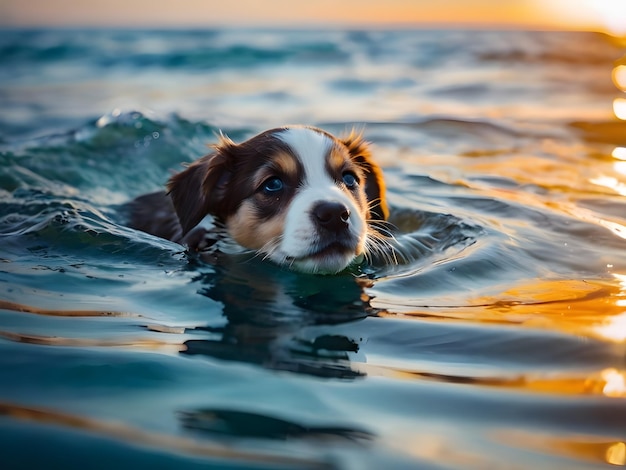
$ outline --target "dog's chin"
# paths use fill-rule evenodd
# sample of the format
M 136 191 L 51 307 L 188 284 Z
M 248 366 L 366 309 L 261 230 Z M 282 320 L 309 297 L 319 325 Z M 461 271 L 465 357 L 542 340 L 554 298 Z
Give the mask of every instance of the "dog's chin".
M 305 273 L 320 274 L 336 274 L 346 269 L 358 259 L 357 250 L 354 246 L 350 246 L 338 243 L 332 243 L 322 248 L 312 251 L 302 256 L 294 257 L 289 256 L 285 257 L 282 264 L 286 265 L 292 270 Z

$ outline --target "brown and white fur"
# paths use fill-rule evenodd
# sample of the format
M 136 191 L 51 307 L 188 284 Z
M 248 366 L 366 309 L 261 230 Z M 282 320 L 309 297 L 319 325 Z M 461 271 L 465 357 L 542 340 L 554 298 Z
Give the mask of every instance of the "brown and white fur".
M 167 185 L 168 193 L 178 218 L 179 227 L 170 219 L 170 230 L 153 226 L 161 222 L 144 220 L 158 208 L 136 210 L 130 225 L 145 231 L 188 244 L 189 233 L 208 215 L 223 223 L 230 237 L 243 247 L 255 251 L 264 258 L 301 272 L 330 274 L 342 271 L 358 259 L 384 249 L 386 242 L 384 223 L 388 215 L 382 171 L 372 159 L 369 147 L 360 134 L 353 132 L 345 138 L 338 138 L 320 129 L 300 125 L 268 130 L 239 144 L 222 135 L 213 152 L 192 163 L 183 171 L 171 177 Z M 170 203 L 162 198 L 163 204 Z

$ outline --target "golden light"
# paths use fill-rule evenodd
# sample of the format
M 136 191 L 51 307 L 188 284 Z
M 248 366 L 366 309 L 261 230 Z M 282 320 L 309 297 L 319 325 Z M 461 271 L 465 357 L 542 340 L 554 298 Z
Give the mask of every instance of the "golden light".
M 626 176 L 626 161 L 618 161 L 620 162 L 615 162 L 613 165 L 614 170 L 622 175 Z
M 605 383 L 603 390 L 603 395 L 610 397 L 622 397 L 626 396 L 626 378 L 624 373 L 622 373 L 615 369 L 612 368 L 603 370 L 601 376 Z
M 626 91 L 626 65 L 621 64 L 615 67 L 612 72 L 612 76 L 613 82 L 617 88 L 623 91 Z
M 593 184 L 604 187 L 613 191 L 623 196 L 626 196 L 626 184 L 620 182 L 616 177 L 602 175 L 588 180 Z
M 617 147 L 613 150 L 612 155 L 612 157 L 618 160 L 626 161 L 626 147 Z
M 607 317 L 604 323 L 594 328 L 595 332 L 607 339 L 617 342 L 622 342 L 626 341 L 626 313 L 623 314 Z
M 610 446 L 606 451 L 605 458 L 607 463 L 618 466 L 622 466 L 626 464 L 626 443 L 622 442 L 617 442 Z
M 615 98 L 613 102 L 613 107 L 614 113 L 616 117 L 622 120 L 626 120 L 626 99 L 624 98 Z
M 589 0 L 589 4 L 598 12 L 607 29 L 607 32 L 613 35 L 618 36 L 626 35 L 626 2 L 623 0 Z
M 497 2 L 490 0 L 448 0 L 440 2 L 425 0 L 385 0 L 364 2 L 355 0 L 319 0 L 315 2 L 285 2 L 281 0 L 268 0 L 261 2 L 250 0 L 234 0 L 230 2 L 221 2 L 214 0 L 180 0 L 176 2 L 160 2 L 156 9 L 152 0 L 89 2 L 78 0 L 54 2 L 47 0 L 29 0 L 28 2 L 8 1 L 0 2 L 0 26 L 86 26 L 90 25 L 127 26 L 149 25 L 153 27 L 172 25 L 184 26 L 233 25 L 287 25 L 294 27 L 305 24 L 334 25 L 432 25 L 540 29 L 605 31 L 615 35 L 626 34 L 626 2 L 622 0 L 512 0 Z
M 614 304 L 618 307 L 624 307 L 625 311 L 619 314 L 605 317 L 603 323 L 594 327 L 595 332 L 605 338 L 617 342 L 626 342 L 626 275 L 615 273 L 612 275 L 619 281 L 620 289 Z M 622 393 L 626 394 L 626 386 L 621 381 Z M 623 374 L 621 374 L 622 379 L 624 379 Z
M 536 9 L 543 12 L 545 17 L 551 17 L 552 21 L 565 29 L 573 29 L 602 31 L 615 36 L 626 36 L 626 2 L 622 0 L 533 0 Z

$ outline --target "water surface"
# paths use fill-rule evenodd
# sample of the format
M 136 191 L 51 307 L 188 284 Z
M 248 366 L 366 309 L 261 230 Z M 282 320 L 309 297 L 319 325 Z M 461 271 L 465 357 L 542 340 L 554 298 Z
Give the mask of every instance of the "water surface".
M 0 32 L 0 387 L 0 448 L 9 468 L 63 467 L 310 468 L 599 468 L 626 464 L 626 154 L 626 125 L 613 117 L 611 103 L 619 93 L 611 81 L 611 70 L 622 52 L 604 36 L 576 33 L 425 31 L 379 32 L 335 31 L 94 31 L 17 30 Z M 172 171 L 204 154 L 220 129 L 237 141 L 269 128 L 290 123 L 317 125 L 339 135 L 355 126 L 363 129 L 385 171 L 397 239 L 403 250 L 397 264 L 378 264 L 338 276 L 320 277 L 291 273 L 256 259 L 232 256 L 210 265 L 185 252 L 183 247 L 125 227 L 123 204 L 138 195 L 161 188 Z

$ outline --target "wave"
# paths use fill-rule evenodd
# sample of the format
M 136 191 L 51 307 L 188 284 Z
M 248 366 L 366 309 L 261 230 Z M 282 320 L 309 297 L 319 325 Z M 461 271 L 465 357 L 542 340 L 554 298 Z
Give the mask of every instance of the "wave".
M 192 122 L 174 114 L 164 117 L 136 110 L 124 111 L 116 109 L 71 131 L 5 145 L 0 157 L 0 237 L 9 238 L 21 248 L 37 246 L 40 254 L 81 252 L 95 256 L 128 256 L 133 259 L 148 259 L 182 252 L 181 246 L 126 228 L 123 204 L 137 195 L 161 189 L 171 173 L 179 168 L 181 162 L 192 161 L 207 151 L 206 144 L 215 139 L 216 128 L 205 122 Z M 470 227 L 455 217 L 415 210 L 400 211 L 396 220 L 402 229 L 392 248 L 395 261 L 389 269 L 374 269 L 373 276 L 415 269 L 452 247 L 459 251 L 473 243 L 481 228 Z M 431 118 L 420 123 L 406 124 L 407 128 L 442 126 L 468 126 L 471 132 L 508 132 L 494 125 Z M 236 140 L 251 132 L 240 128 L 228 132 Z
M 214 139 L 215 128 L 204 122 L 191 122 L 175 114 L 161 120 L 148 112 L 115 110 L 78 128 L 65 133 L 50 135 L 6 145 L 0 152 L 0 182 L 3 189 L 11 191 L 21 187 L 45 188 L 56 194 L 74 195 L 77 191 L 94 196 L 105 190 L 105 197 L 119 200 L 161 187 L 172 169 L 176 169 L 182 162 L 195 160 L 207 151 L 206 144 Z
M 244 68 L 278 64 L 289 61 L 301 62 L 346 60 L 348 55 L 339 44 L 326 40 L 322 34 L 304 35 L 292 41 L 276 41 L 272 32 L 241 31 L 234 35 L 227 31 L 207 30 L 179 31 L 173 30 L 136 32 L 131 30 L 61 31 L 38 30 L 0 31 L 0 54 L 8 65 L 19 67 L 32 63 L 45 66 L 57 62 L 74 63 L 80 70 L 87 72 L 90 68 L 103 69 L 118 67 L 135 69 L 150 68 L 197 70 L 212 70 L 220 68 Z

